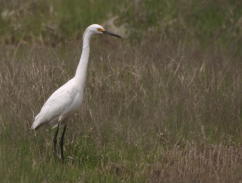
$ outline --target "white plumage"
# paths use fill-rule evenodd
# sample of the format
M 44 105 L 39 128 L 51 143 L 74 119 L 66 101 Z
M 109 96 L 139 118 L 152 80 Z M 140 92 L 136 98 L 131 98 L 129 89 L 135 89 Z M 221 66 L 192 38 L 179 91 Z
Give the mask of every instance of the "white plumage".
M 97 24 L 93 24 L 88 27 L 85 31 L 83 37 L 83 45 L 82 54 L 74 77 L 63 85 L 52 94 L 45 103 L 41 109 L 39 113 L 35 118 L 31 128 L 35 129 L 42 125 L 46 123 L 50 123 L 51 125 L 55 125 L 65 118 L 67 115 L 76 110 L 80 107 L 83 97 L 87 68 L 90 49 L 90 39 L 93 34 L 107 34 L 119 37 L 118 35 L 108 32 L 101 26 Z
M 56 133 L 53 140 L 54 144 L 55 152 L 56 150 L 56 140 L 58 133 L 59 126 L 60 122 L 64 119 L 71 113 L 79 109 L 82 102 L 85 84 L 87 69 L 89 57 L 90 47 L 90 39 L 93 34 L 105 34 L 121 38 L 120 36 L 109 32 L 105 30 L 102 26 L 97 24 L 93 24 L 86 28 L 83 37 L 83 41 L 82 54 L 74 77 L 67 82 L 54 92 L 48 99 L 43 106 L 40 111 L 36 116 L 32 125 L 31 129 L 36 129 L 41 126 L 45 124 L 49 124 L 51 125 L 58 126 Z M 61 157 L 63 160 L 63 143 L 66 126 L 65 125 L 61 139 Z
M 43 124 L 48 123 L 55 126 L 58 122 L 62 121 L 70 112 L 73 112 L 79 108 L 81 104 L 83 96 L 83 91 L 78 90 L 77 82 L 76 81 L 74 77 L 58 89 L 50 96 L 41 109 L 40 113 L 36 116 L 34 122 L 31 129 L 35 129 Z

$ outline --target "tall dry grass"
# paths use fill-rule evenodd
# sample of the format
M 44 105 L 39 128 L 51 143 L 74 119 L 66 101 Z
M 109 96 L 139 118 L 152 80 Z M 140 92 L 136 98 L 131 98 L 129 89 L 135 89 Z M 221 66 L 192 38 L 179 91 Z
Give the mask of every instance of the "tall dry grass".
M 0 175 L 4 177 L 6 182 L 14 182 L 10 172 L 17 166 L 26 167 L 27 173 L 16 170 L 15 179 L 21 178 L 22 182 L 42 182 L 46 180 L 50 182 L 90 182 L 178 182 L 238 182 L 242 180 L 241 173 L 242 164 L 241 153 L 242 130 L 241 115 L 241 67 L 241 58 L 229 50 L 212 45 L 207 48 L 201 48 L 198 44 L 158 39 L 155 35 L 147 38 L 139 44 L 131 44 L 126 41 L 112 40 L 108 38 L 97 38 L 92 41 L 91 56 L 85 93 L 85 100 L 79 112 L 70 118 L 66 142 L 66 154 L 74 159 L 66 161 L 67 170 L 53 162 L 51 151 L 51 135 L 49 130 L 42 130 L 35 135 L 29 130 L 33 117 L 39 110 L 42 104 L 53 91 L 73 76 L 80 54 L 80 41 L 67 44 L 63 47 L 57 48 L 36 45 L 13 47 L 2 46 L 0 53 L 0 129 L 1 141 L 0 160 L 6 165 L 13 159 L 19 157 L 11 167 L 0 167 Z M 51 171 L 58 176 L 52 178 Z M 42 171 L 48 167 L 49 173 Z M 67 175 L 62 174 L 67 171 Z

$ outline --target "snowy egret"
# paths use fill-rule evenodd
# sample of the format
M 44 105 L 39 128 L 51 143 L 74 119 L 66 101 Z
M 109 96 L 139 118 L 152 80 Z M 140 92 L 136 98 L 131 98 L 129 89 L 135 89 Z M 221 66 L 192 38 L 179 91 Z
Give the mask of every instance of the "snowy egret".
M 66 117 L 79 108 L 82 102 L 85 84 L 88 62 L 89 58 L 90 46 L 90 40 L 93 34 L 104 34 L 114 36 L 120 38 L 122 36 L 106 31 L 101 25 L 95 24 L 91 24 L 93 25 L 88 26 L 85 31 L 83 35 L 83 39 L 82 54 L 78 65 L 76 71 L 75 76 L 55 91 L 48 99 L 43 106 L 40 111 L 36 116 L 32 125 L 31 129 L 36 129 L 45 124 L 49 124 L 57 128 L 53 138 L 54 154 L 57 155 L 57 146 L 56 148 L 59 126 L 63 126 L 63 131 L 59 141 L 60 149 L 60 155 L 62 160 L 64 159 L 63 148 L 64 142 L 64 138 L 67 126 L 66 127 L 66 122 L 63 121 Z

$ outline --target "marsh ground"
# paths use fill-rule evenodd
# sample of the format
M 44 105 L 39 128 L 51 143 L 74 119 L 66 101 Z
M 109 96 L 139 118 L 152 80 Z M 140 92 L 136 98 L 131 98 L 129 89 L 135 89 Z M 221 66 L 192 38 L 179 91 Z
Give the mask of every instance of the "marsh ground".
M 202 2 L 196 6 L 191 1 L 165 1 L 159 6 L 155 6 L 155 1 L 144 1 L 138 9 L 127 8 L 126 16 L 121 16 L 121 21 L 127 20 L 127 16 L 135 17 L 133 22 L 129 22 L 133 29 L 129 37 L 119 40 L 98 36 L 92 40 L 91 54 L 84 102 L 80 111 L 69 119 L 66 139 L 65 152 L 67 158 L 63 164 L 54 158 L 52 152 L 52 138 L 54 131 L 47 128 L 41 129 L 35 133 L 29 129 L 34 116 L 39 110 L 43 103 L 52 92 L 73 76 L 81 53 L 81 39 L 79 26 L 88 24 L 90 20 L 104 20 L 103 10 L 96 8 L 96 14 L 89 13 L 87 20 L 74 21 L 64 24 L 67 18 L 79 16 L 76 6 L 57 6 L 53 0 L 53 11 L 46 0 L 39 4 L 25 2 L 22 11 L 17 11 L 17 1 L 8 1 L 1 8 L 16 10 L 11 16 L 6 12 L 1 14 L 0 83 L 0 182 L 126 182 L 231 182 L 242 182 L 242 149 L 241 92 L 242 70 L 239 19 L 239 1 L 235 4 L 222 1 L 216 4 Z M 55 35 L 49 34 L 39 26 L 54 22 L 61 24 L 54 29 Z M 160 24 L 158 16 L 164 17 Z M 44 12 L 45 6 L 49 7 L 48 12 Z M 36 13 L 40 16 L 27 16 Z M 51 12 L 56 10 L 55 17 Z M 9 15 L 10 19 L 6 19 L 5 15 Z M 141 27 L 137 22 L 143 22 Z M 14 29 L 13 25 L 19 25 Z M 33 11 L 38 7 L 38 11 Z

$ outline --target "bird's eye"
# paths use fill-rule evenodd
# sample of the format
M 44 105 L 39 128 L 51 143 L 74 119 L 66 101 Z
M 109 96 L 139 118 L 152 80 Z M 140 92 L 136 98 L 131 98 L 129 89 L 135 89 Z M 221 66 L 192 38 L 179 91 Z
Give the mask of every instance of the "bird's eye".
M 105 30 L 101 28 L 97 28 L 97 31 L 102 32 Z

